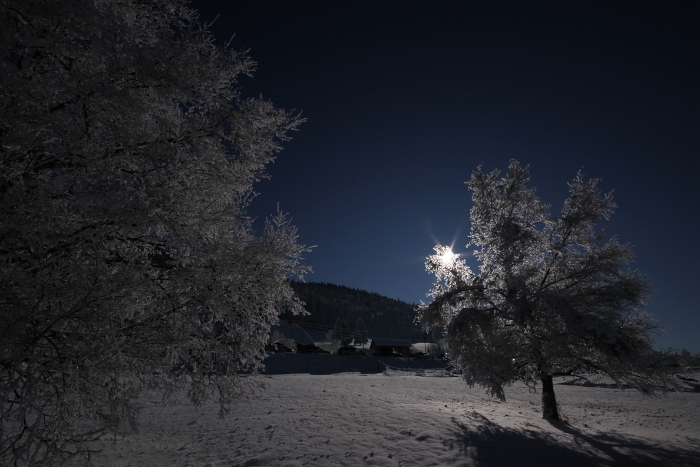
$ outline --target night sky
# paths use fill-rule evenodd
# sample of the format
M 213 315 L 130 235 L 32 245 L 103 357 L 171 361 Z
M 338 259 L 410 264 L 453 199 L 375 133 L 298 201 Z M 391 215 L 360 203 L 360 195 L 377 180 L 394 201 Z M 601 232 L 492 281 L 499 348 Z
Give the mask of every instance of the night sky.
M 235 33 L 232 48 L 248 50 L 258 66 L 254 77 L 241 79 L 244 96 L 262 96 L 281 108 L 301 110 L 307 120 L 269 168 L 271 179 L 260 182 L 250 212 L 261 220 L 279 207 L 292 216 L 303 244 L 318 245 L 306 258 L 315 271 L 306 279 L 363 289 L 410 302 L 426 301 L 433 279 L 422 265 L 436 243 L 454 246 L 454 252 L 466 253 L 469 231 L 470 192 L 464 183 L 480 163 L 487 172 L 499 167 L 504 173 L 511 158 L 531 166 L 532 184 L 557 215 L 568 192 L 567 184 L 581 168 L 587 177 L 600 177 L 602 191 L 614 190 L 619 209 L 605 227 L 634 248 L 637 261 L 630 266 L 648 275 L 656 290 L 647 309 L 669 331 L 656 340 L 660 345 L 700 352 L 700 206 L 700 2 L 691 1 L 567 2 L 407 1 L 193 1 L 205 21 L 220 15 L 212 30 L 222 44 Z

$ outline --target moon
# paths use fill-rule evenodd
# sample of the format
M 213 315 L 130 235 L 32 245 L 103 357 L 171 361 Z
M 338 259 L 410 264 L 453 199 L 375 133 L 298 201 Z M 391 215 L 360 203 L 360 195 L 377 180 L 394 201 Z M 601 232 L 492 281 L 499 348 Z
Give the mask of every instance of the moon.
M 450 250 L 452 249 L 446 249 L 442 255 L 441 254 L 440 259 L 443 265 L 449 265 L 458 257 Z

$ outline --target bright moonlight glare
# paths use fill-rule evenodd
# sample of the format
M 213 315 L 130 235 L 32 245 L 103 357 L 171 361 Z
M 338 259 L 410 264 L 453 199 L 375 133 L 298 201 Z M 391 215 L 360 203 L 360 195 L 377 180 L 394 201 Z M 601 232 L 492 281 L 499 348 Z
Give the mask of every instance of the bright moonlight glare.
M 449 249 L 447 249 L 440 257 L 441 262 L 445 265 L 451 264 L 456 258 L 457 256 Z

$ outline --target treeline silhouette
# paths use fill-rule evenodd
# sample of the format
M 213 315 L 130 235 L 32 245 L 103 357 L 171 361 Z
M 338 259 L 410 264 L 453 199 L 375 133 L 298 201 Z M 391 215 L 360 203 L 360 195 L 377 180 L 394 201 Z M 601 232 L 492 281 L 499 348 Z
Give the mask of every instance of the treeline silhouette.
M 356 330 L 358 319 L 363 321 L 368 337 L 385 337 L 409 340 L 413 342 L 431 340 L 431 333 L 426 333 L 414 322 L 416 305 L 383 296 L 373 292 L 322 282 L 300 282 L 293 281 L 289 283 L 305 304 L 305 308 L 310 314 L 303 316 L 294 316 L 292 320 L 306 330 L 328 332 L 337 327 L 339 320 L 345 322 L 351 334 Z M 291 313 L 284 313 L 281 318 L 285 319 L 292 318 Z

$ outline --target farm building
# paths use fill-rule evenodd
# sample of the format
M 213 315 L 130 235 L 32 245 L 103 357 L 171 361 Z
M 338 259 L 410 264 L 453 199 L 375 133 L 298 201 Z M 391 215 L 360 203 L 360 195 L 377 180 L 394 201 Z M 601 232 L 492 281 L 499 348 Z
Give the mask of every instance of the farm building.
M 388 338 L 372 338 L 372 342 L 369 349 L 373 350 L 375 355 L 385 355 L 389 356 L 394 354 L 398 354 L 405 357 L 409 357 L 410 355 L 411 342 L 403 340 Z
M 272 327 L 269 334 L 273 335 L 276 331 L 282 336 L 294 340 L 297 345 L 314 345 L 314 342 L 306 331 L 296 324 L 290 324 L 285 321 L 280 321 L 278 325 Z
M 282 351 L 286 348 L 291 351 L 295 351 L 299 353 L 329 353 L 318 347 L 306 331 L 296 324 L 291 324 L 287 321 L 281 321 L 278 325 L 272 327 L 270 331 L 270 341 L 266 347 L 267 350 L 277 352 Z M 273 342 L 275 336 L 293 340 L 295 345 L 295 349 L 289 349 L 289 342 L 286 346 L 280 342 Z

